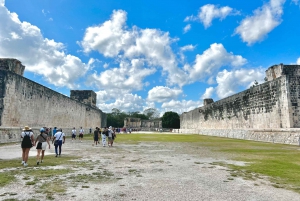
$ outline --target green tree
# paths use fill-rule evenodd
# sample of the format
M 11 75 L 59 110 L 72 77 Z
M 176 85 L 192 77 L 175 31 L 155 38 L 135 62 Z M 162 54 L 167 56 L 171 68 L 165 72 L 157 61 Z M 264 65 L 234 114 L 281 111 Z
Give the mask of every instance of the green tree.
M 159 111 L 155 108 L 149 108 L 145 110 L 144 110 L 143 114 L 147 116 L 148 118 L 148 119 L 152 120 L 150 119 L 155 119 L 159 118 Z
M 180 118 L 178 114 L 178 113 L 170 111 L 169 112 L 165 112 L 162 118 L 162 127 L 165 128 L 173 128 L 175 129 L 180 128 Z

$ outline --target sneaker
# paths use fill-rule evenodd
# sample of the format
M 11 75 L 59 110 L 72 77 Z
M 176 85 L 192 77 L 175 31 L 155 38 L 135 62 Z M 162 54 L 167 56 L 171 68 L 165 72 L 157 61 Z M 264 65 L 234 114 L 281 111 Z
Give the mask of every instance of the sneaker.
M 55 157 L 58 157 L 57 153 Z
M 27 167 L 28 165 L 28 164 L 24 162 L 24 167 Z
M 39 161 L 37 161 L 37 165 L 39 165 Z
M 43 160 L 41 160 L 40 163 L 43 163 Z
M 25 162 L 26 161 L 22 161 L 21 164 L 23 165 Z

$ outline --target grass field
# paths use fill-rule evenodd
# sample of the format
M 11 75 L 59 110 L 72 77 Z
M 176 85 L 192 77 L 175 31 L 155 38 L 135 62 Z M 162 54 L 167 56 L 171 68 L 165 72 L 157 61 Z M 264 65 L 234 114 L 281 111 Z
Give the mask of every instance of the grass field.
M 236 177 L 240 176 L 246 179 L 255 179 L 264 176 L 268 176 L 273 183 L 273 187 L 289 189 L 300 193 L 300 149 L 298 146 L 268 143 L 242 140 L 196 135 L 160 134 L 122 134 L 118 135 L 115 141 L 119 144 L 137 144 L 141 142 L 179 143 L 185 143 L 192 147 L 204 147 L 216 153 L 225 154 L 229 159 L 246 162 L 246 166 L 238 166 L 230 164 L 217 164 L 228 167 L 233 170 L 232 176 Z M 41 174 L 39 170 L 29 169 L 24 172 L 20 166 L 20 160 L 13 159 L 15 160 L 0 160 L 0 170 L 4 169 L 18 167 L 14 169 L 0 173 L 0 187 L 6 185 L 14 180 L 14 175 L 19 173 L 21 170 L 25 178 L 28 176 L 36 176 Z M 70 167 L 75 166 L 79 166 L 82 164 L 73 160 L 79 157 L 67 156 L 62 159 L 64 160 L 59 159 L 48 162 L 46 167 L 59 165 L 67 162 Z M 55 172 L 49 171 L 44 177 L 51 177 L 51 174 L 64 174 L 71 171 L 63 169 Z M 93 142 L 92 135 L 85 135 L 83 139 Z M 35 157 L 30 157 L 30 163 L 35 163 Z M 67 141 L 71 139 L 68 137 Z

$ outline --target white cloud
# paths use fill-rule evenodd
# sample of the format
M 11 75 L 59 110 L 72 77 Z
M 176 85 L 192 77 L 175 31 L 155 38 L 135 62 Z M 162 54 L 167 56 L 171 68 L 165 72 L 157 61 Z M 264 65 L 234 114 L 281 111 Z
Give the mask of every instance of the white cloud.
M 127 28 L 125 23 L 127 18 L 127 13 L 121 10 L 113 11 L 111 19 L 97 26 L 87 28 L 83 39 L 80 43 L 86 53 L 93 51 L 97 51 L 107 57 L 116 58 L 120 60 L 144 59 L 145 64 L 144 68 L 151 67 L 162 67 L 163 73 L 167 73 L 167 82 L 171 85 L 185 83 L 186 75 L 181 69 L 177 67 L 177 62 L 176 57 L 170 46 L 176 39 L 170 38 L 169 33 L 154 29 L 140 29 L 135 26 L 131 29 Z
M 222 44 L 213 43 L 215 44 L 211 44 L 210 48 L 204 51 L 202 55 L 197 54 L 196 58 L 195 63 L 192 67 L 186 67 L 186 71 L 187 69 L 189 71 L 190 81 L 191 82 L 199 81 L 200 80 L 207 76 L 210 76 L 223 66 L 225 66 L 230 65 L 234 67 L 238 67 L 244 65 L 247 61 L 246 59 L 239 55 L 235 55 L 232 53 L 227 51 Z
M 144 86 L 143 82 L 144 78 L 152 74 L 156 71 L 154 68 L 144 68 L 144 59 L 134 59 L 129 62 L 125 61 L 121 61 L 119 67 L 107 69 L 108 70 L 103 71 L 99 74 L 95 73 L 90 76 L 87 84 L 94 85 L 99 89 L 116 90 L 120 91 L 121 94 L 130 92 L 134 90 L 141 90 Z
M 97 105 L 102 111 L 110 113 L 113 108 L 117 108 L 121 110 L 122 111 L 129 111 L 133 112 L 138 111 L 143 111 L 143 107 L 145 100 L 142 99 L 142 97 L 135 94 L 125 94 L 119 95 L 115 92 L 112 94 L 110 95 L 113 95 L 115 101 L 110 103 L 104 103 L 102 98 L 108 95 L 107 91 L 101 91 L 97 92 L 97 100 L 98 104 Z
M 5 6 L 4 8 L 4 0 L 0 4 L 0 17 L 1 21 L 0 26 L 0 57 L 5 58 L 16 58 L 22 62 L 22 64 L 26 66 L 25 70 L 44 76 L 45 80 L 57 86 L 65 86 L 72 88 L 76 86 L 74 81 L 83 76 L 89 68 L 89 65 L 85 64 L 77 57 L 65 53 L 63 44 L 43 37 L 39 28 L 27 22 L 21 22 L 19 19 L 17 14 L 9 12 Z
M 186 17 L 184 21 L 186 22 L 189 21 L 193 21 L 200 20 L 203 24 L 205 28 L 209 28 L 207 27 L 211 26 L 213 19 L 217 19 L 218 18 L 221 20 L 225 19 L 228 15 L 236 15 L 240 13 L 236 11 L 230 7 L 227 6 L 223 7 L 219 7 L 212 4 L 206 4 L 200 8 L 197 17 L 193 16 L 194 15 Z
M 183 32 L 184 34 L 188 32 L 188 30 L 189 32 L 191 28 L 191 24 L 189 24 L 185 26 L 183 30 Z
M 148 91 L 148 98 L 146 98 L 150 101 L 160 102 L 164 102 L 168 101 L 172 99 L 176 99 L 182 92 L 182 90 L 180 89 L 172 89 L 168 87 L 161 86 L 157 86 Z
M 297 61 L 297 64 L 300 65 L 300 56 Z
M 243 69 L 230 71 L 224 70 L 218 73 L 216 80 L 217 80 L 218 86 L 216 87 L 216 91 L 219 98 L 224 98 L 234 94 L 237 93 L 239 87 L 242 86 L 248 88 L 254 84 L 255 80 L 256 80 L 260 83 L 262 83 L 265 76 L 265 73 L 263 69 L 259 68 L 257 69 Z
M 208 87 L 210 88 L 207 88 L 205 92 L 201 97 L 201 99 L 212 98 L 212 94 L 214 93 L 214 88 L 212 87 Z
M 193 51 L 194 50 L 196 46 L 191 45 L 187 45 L 182 47 L 179 49 L 183 52 L 184 51 Z
M 249 16 L 245 18 L 235 30 L 235 34 L 239 34 L 243 41 L 250 45 L 259 41 L 263 40 L 269 32 L 270 32 L 281 23 L 282 20 L 281 17 L 283 13 L 283 5 L 285 2 L 285 0 L 270 0 L 270 2 L 265 4 L 261 7 L 257 9 L 254 11 L 252 16 Z
M 193 101 L 189 100 L 189 101 L 184 100 L 180 101 L 172 100 L 171 101 L 163 103 L 161 107 L 165 112 L 170 111 L 177 112 L 179 114 L 183 114 L 181 113 L 186 112 L 194 109 L 198 107 L 202 106 L 203 103 L 199 101 Z

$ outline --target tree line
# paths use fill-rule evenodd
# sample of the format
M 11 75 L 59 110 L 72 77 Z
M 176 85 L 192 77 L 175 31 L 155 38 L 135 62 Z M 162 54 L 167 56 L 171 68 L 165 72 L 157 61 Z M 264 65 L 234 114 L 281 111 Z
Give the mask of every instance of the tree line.
M 107 124 L 108 126 L 112 126 L 116 128 L 122 128 L 124 125 L 124 119 L 127 117 L 135 118 L 139 118 L 143 120 L 153 120 L 160 119 L 162 122 L 162 127 L 165 128 L 173 128 L 175 129 L 180 128 L 180 118 L 178 114 L 178 113 L 170 111 L 164 113 L 164 114 L 161 118 L 159 111 L 155 108 L 149 108 L 145 110 L 142 112 L 138 111 L 134 112 L 125 112 L 120 110 L 116 108 L 113 108 L 111 112 L 112 113 L 107 113 Z

